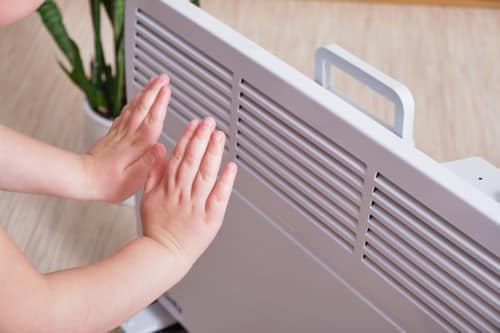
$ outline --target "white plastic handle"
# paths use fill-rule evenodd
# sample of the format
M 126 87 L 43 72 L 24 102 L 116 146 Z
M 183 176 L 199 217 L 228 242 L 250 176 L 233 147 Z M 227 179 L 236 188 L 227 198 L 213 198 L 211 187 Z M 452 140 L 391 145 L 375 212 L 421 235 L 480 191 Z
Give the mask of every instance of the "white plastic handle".
M 358 81 L 389 100 L 395 105 L 395 110 L 394 123 L 391 129 L 394 133 L 401 137 L 403 141 L 413 145 L 414 100 L 412 95 L 405 85 L 381 72 L 345 50 L 336 44 L 332 44 L 320 48 L 316 51 L 315 62 L 315 81 L 327 89 L 334 91 L 332 76 L 331 66 L 338 68 Z M 383 122 L 378 119 L 376 120 L 385 125 Z

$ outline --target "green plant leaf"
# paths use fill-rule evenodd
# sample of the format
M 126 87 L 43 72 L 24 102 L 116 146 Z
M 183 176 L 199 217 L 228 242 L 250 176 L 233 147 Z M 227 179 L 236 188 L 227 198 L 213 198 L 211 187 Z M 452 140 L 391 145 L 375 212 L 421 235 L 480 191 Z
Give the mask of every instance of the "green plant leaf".
M 59 65 L 73 82 L 84 91 L 92 107 L 96 110 L 102 110 L 105 106 L 104 96 L 101 91 L 95 88 L 86 76 L 79 49 L 75 42 L 69 36 L 63 23 L 60 11 L 54 1 L 50 0 L 46 0 L 37 10 L 44 24 L 56 43 L 67 59 L 71 66 L 71 70 L 67 68 L 59 61 Z
M 90 105 L 94 110 L 117 117 L 120 113 L 126 101 L 125 86 L 124 22 L 125 18 L 125 0 L 89 0 L 94 34 L 94 56 L 91 60 L 90 65 L 91 70 L 90 77 L 86 76 L 79 49 L 75 42 L 70 38 L 63 23 L 60 11 L 54 0 L 46 0 L 38 10 L 44 24 L 71 66 L 65 66 L 59 60 L 59 65 L 73 83 L 79 87 L 85 93 Z M 113 29 L 115 72 L 110 65 L 106 63 L 102 45 L 100 7 L 102 3 L 111 22 Z M 200 1 L 194 1 L 198 6 Z
M 115 43 L 115 47 L 116 47 L 123 34 L 124 21 L 125 5 L 125 0 L 101 0 L 106 10 L 108 16 L 112 24 L 113 28 L 113 34 Z
M 199 7 L 200 7 L 200 0 L 191 0 L 191 3 Z
M 43 23 L 59 47 L 70 63 L 74 66 L 76 61 L 77 61 L 77 57 L 72 46 L 72 40 L 69 36 L 63 23 L 60 11 L 58 7 L 53 0 L 47 0 L 37 10 L 41 18 Z M 79 52 L 78 47 L 76 52 Z
M 104 99 L 102 93 L 94 87 L 84 74 L 80 71 L 75 70 L 69 71 L 59 60 L 58 63 L 62 70 L 64 71 L 74 84 L 81 88 L 85 94 L 90 104 L 93 109 L 98 111 L 103 112 L 104 103 Z
M 112 116 L 118 116 L 122 109 L 125 104 L 125 62 L 124 45 L 124 41 L 122 37 L 117 47 L 116 54 L 116 73 L 114 97 L 114 108 L 112 112 Z
M 100 90 L 104 89 L 104 83 L 108 78 L 103 77 L 105 73 L 104 70 L 106 65 L 103 50 L 101 38 L 100 8 L 100 0 L 89 0 L 89 6 L 90 4 L 92 22 L 94 33 L 94 46 L 95 54 L 92 63 L 91 80 L 93 84 L 96 88 Z M 106 107 L 108 110 L 110 106 L 108 102 L 107 103 L 108 98 L 107 94 L 103 94 L 104 98 Z
M 109 86 L 113 97 L 111 114 L 115 117 L 119 115 L 125 103 L 125 87 L 124 42 L 123 40 L 124 36 L 125 0 L 101 0 L 105 8 L 113 27 L 113 31 L 115 54 L 115 77 Z

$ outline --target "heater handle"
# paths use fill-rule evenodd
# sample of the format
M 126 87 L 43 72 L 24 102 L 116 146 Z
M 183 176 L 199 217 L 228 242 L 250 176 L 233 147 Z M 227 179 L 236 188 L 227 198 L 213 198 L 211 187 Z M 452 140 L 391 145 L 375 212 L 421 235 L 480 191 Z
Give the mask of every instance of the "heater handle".
M 321 47 L 316 51 L 315 60 L 315 81 L 327 89 L 335 92 L 332 80 L 332 74 L 331 65 L 342 71 L 392 102 L 395 108 L 394 124 L 390 127 L 391 131 L 400 136 L 403 141 L 413 145 L 414 100 L 412 95 L 408 88 L 401 83 L 378 70 L 345 50 L 336 44 L 332 44 L 327 46 Z M 379 119 L 374 118 L 384 126 L 388 126 Z

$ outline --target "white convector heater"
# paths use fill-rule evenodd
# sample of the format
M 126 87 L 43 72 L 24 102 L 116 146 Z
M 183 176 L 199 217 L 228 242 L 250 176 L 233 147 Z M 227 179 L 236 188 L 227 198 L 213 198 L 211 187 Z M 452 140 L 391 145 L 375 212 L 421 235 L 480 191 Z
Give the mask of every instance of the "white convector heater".
M 316 77 L 313 81 L 185 0 L 128 0 L 126 4 L 126 55 L 127 93 L 130 98 L 154 75 L 165 72 L 170 76 L 173 94 L 161 140 L 170 151 L 189 119 L 211 115 L 228 137 L 224 159 L 238 162 L 240 170 L 224 224 L 215 241 L 182 281 L 159 300 L 123 325 L 125 332 L 138 332 L 168 325 L 173 318 L 191 333 L 268 332 L 386 332 L 401 331 L 438 332 L 443 331 L 500 332 L 500 171 L 486 161 L 474 158 L 443 164 L 438 163 L 414 147 L 412 133 L 414 105 L 410 92 L 401 84 L 334 45 L 319 49 L 316 56 Z M 391 101 L 395 108 L 395 123 L 390 126 L 384 125 L 330 87 L 332 68 L 343 71 Z

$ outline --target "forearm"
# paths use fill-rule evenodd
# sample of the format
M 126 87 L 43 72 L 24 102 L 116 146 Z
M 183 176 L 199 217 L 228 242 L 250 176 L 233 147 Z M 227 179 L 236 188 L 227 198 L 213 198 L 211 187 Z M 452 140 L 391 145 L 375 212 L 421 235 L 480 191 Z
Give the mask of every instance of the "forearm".
M 190 267 L 182 267 L 183 261 L 176 257 L 165 249 L 162 245 L 148 238 L 142 237 L 130 243 L 115 255 L 105 260 L 89 266 L 54 273 L 46 276 L 49 296 L 45 299 L 45 305 L 40 309 L 47 309 L 48 313 L 40 316 L 41 320 L 34 329 L 38 332 L 105 332 L 117 326 L 158 297 L 178 282 Z
M 178 282 L 190 270 L 187 262 L 152 239 L 141 237 L 131 242 L 113 256 L 98 263 L 83 267 L 42 275 L 38 273 L 0 227 L 0 332 L 106 332 L 115 327 L 151 302 Z
M 38 194 L 46 194 L 77 199 L 90 199 L 89 183 L 86 177 L 84 164 L 81 155 L 62 150 L 18 133 L 0 124 L 0 189 L 18 192 L 26 192 Z

